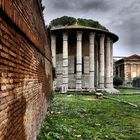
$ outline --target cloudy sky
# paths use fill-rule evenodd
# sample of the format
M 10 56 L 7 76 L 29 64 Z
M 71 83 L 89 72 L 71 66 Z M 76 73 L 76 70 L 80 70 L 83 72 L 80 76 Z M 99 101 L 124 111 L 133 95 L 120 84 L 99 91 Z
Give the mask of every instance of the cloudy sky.
M 44 15 L 46 24 L 49 24 L 51 20 L 65 15 L 67 16 L 71 16 L 77 18 L 84 18 L 96 20 L 106 27 L 112 32 L 113 32 L 118 35 L 120 39 L 119 40 L 118 42 L 114 44 L 114 56 L 126 56 L 134 54 L 139 54 L 140 56 L 140 0 L 43 0 L 43 5 L 45 6 Z

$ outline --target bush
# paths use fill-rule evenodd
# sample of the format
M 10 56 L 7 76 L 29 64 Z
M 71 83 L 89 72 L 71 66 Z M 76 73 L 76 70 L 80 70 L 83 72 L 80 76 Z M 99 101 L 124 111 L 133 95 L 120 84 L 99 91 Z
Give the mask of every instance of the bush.
M 57 18 L 51 21 L 50 25 L 49 26 L 51 27 L 64 26 L 74 25 L 76 23 L 76 19 L 74 17 L 62 16 L 64 17 Z
M 135 87 L 140 87 L 140 77 L 135 77 L 132 82 L 132 86 Z
M 50 22 L 49 27 L 50 28 L 55 27 L 68 26 L 77 24 L 78 25 L 91 27 L 96 28 L 107 31 L 110 31 L 102 25 L 97 21 L 95 21 L 91 19 L 87 19 L 79 18 L 77 19 L 73 17 L 63 16 L 62 17 L 54 19 Z
M 91 27 L 101 29 L 106 31 L 110 31 L 108 29 L 103 26 L 97 21 L 95 21 L 91 19 L 86 19 L 78 18 L 77 21 L 78 26 L 79 25 Z
M 123 84 L 123 80 L 122 79 L 118 77 L 114 77 L 113 80 L 113 84 L 114 86 L 118 86 Z

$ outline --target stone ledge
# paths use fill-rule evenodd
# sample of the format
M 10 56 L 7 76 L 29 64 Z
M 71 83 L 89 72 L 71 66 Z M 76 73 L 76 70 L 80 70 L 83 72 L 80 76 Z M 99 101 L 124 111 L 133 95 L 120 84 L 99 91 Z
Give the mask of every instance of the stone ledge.
M 105 88 L 103 89 L 96 89 L 96 92 L 100 92 L 104 94 L 108 94 L 106 93 L 111 94 L 119 93 L 119 91 L 118 90 L 114 88 L 110 88 L 110 89 Z

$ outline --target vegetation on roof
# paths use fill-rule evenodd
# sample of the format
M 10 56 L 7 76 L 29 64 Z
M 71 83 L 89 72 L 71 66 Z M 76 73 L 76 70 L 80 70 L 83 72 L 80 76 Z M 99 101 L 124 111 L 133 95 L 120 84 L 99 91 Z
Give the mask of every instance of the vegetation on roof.
M 108 29 L 102 25 L 97 21 L 95 21 L 91 19 L 87 19 L 79 18 L 77 19 L 73 17 L 63 16 L 62 17 L 54 19 L 51 21 L 49 26 L 50 28 L 57 27 L 67 26 L 74 25 L 78 25 L 90 27 L 101 29 L 107 31 L 108 31 Z

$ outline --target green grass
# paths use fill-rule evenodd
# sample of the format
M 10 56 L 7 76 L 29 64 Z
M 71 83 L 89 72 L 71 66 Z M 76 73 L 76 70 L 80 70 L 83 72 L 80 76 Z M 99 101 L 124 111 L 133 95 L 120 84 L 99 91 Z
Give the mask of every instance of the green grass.
M 133 94 L 137 93 L 138 94 L 139 93 L 140 95 L 140 89 L 130 88 L 118 88 L 118 89 L 120 92 L 120 94 Z
M 136 105 L 140 105 L 140 95 L 113 95 L 110 97 L 124 101 L 126 101 L 136 104 Z
M 41 140 L 140 140 L 140 110 L 132 107 L 128 105 L 120 104 L 116 102 L 106 99 L 97 100 L 94 96 L 68 95 L 55 95 L 53 102 L 50 107 L 39 136 L 38 139 Z

